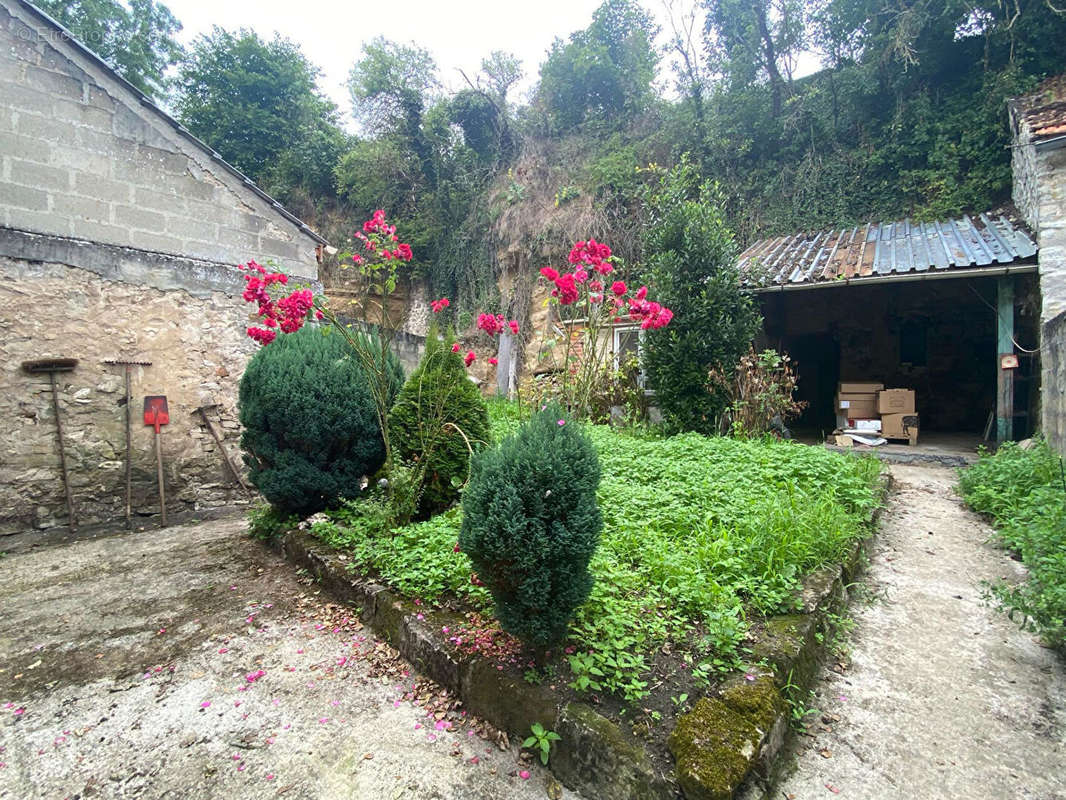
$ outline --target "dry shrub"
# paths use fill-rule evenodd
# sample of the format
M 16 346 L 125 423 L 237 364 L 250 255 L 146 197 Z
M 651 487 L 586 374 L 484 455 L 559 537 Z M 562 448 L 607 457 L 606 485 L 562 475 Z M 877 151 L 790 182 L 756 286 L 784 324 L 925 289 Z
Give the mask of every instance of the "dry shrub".
M 721 428 L 723 432 L 731 431 L 734 435 L 757 436 L 773 431 L 777 433 L 783 432 L 785 423 L 799 415 L 806 406 L 806 402 L 793 400 L 798 377 L 790 365 L 790 356 L 768 349 L 757 353 L 752 346 L 736 366 L 731 380 L 721 370 L 713 369 L 708 374 L 708 390 L 713 391 L 725 391 L 731 401 L 722 419 Z

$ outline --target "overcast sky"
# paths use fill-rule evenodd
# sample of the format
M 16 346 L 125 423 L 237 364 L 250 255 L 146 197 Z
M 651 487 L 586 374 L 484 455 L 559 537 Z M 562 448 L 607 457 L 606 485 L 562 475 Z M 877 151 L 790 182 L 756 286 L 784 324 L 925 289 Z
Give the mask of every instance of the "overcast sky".
M 482 58 L 495 49 L 513 53 L 523 60 L 525 77 L 518 89 L 518 98 L 534 85 L 539 67 L 554 39 L 587 27 L 601 0 L 542 0 L 515 2 L 508 0 L 390 0 L 383 2 L 320 0 L 164 0 L 184 27 L 180 39 L 186 44 L 215 25 L 231 30 L 248 26 L 267 39 L 276 31 L 299 44 L 307 57 L 321 69 L 320 87 L 340 108 L 347 127 L 352 128 L 349 96 L 344 84 L 352 64 L 360 56 L 362 44 L 380 35 L 397 42 L 415 43 L 429 50 L 436 59 L 443 84 L 453 90 L 465 86 L 459 68 L 473 79 Z M 663 0 L 646 0 L 645 5 L 662 28 L 658 44 L 665 45 L 671 28 Z M 690 8 L 695 0 L 668 0 L 676 10 Z M 672 87 L 672 78 L 664 61 L 659 82 Z
M 351 107 L 344 84 L 350 68 L 361 52 L 362 44 L 380 35 L 397 42 L 413 42 L 431 51 L 437 62 L 442 82 L 453 90 L 465 84 L 457 69 L 462 69 L 473 78 L 482 58 L 494 50 L 512 52 L 524 61 L 524 90 L 530 87 L 553 39 L 586 27 L 601 0 L 538 0 L 534 2 L 509 2 L 505 0 L 462 0 L 455 2 L 424 0 L 390 0 L 386 2 L 342 2 L 320 0 L 164 0 L 184 27 L 180 38 L 186 44 L 215 25 L 232 30 L 248 26 L 267 39 L 276 31 L 299 44 L 305 53 L 322 71 L 320 88 L 337 103 L 347 118 Z M 648 9 L 663 15 L 661 0 Z

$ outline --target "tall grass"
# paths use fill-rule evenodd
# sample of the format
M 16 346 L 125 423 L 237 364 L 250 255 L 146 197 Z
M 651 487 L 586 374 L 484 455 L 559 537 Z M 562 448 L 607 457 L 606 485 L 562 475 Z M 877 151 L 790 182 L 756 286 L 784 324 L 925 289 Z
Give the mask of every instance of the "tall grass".
M 1017 587 L 1000 580 L 990 586 L 991 594 L 1002 608 L 1027 629 L 1040 633 L 1052 645 L 1066 648 L 1066 484 L 1062 459 L 1041 439 L 1037 439 L 1029 450 L 1012 443 L 1004 444 L 994 455 L 984 454 L 977 463 L 960 474 L 960 491 L 970 508 L 991 516 L 1002 544 L 1019 555 L 1029 572 L 1028 579 Z

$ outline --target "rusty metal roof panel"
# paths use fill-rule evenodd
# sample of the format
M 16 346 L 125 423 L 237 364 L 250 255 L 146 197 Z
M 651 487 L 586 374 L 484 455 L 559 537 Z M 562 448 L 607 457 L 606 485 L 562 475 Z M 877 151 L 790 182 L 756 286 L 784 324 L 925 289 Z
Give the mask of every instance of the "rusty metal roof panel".
M 1066 135 L 1066 72 L 1049 78 L 1040 84 L 1032 94 L 1013 100 L 1012 104 L 1029 130 L 1030 141 L 1039 142 Z
M 761 286 L 808 284 L 873 277 L 905 276 L 914 273 L 1009 264 L 1034 258 L 1037 251 L 1036 243 L 1013 209 L 1007 207 L 999 211 L 956 219 L 917 223 L 907 219 L 811 233 L 804 232 L 761 240 L 752 244 L 739 257 L 738 266 L 748 283 Z

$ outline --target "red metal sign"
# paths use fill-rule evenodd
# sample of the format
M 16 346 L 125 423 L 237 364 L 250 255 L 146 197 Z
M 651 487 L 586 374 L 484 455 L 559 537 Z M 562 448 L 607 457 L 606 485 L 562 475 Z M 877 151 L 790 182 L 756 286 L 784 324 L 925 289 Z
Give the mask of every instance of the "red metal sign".
M 144 423 L 155 428 L 156 433 L 160 433 L 160 426 L 165 425 L 169 423 L 169 416 L 166 396 L 146 396 L 144 399 Z

